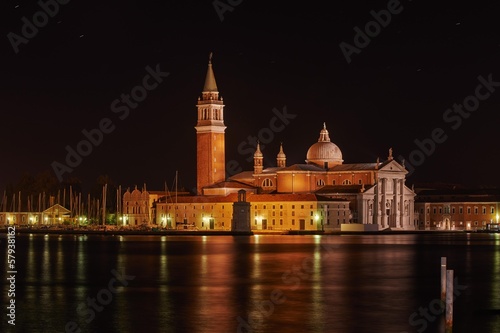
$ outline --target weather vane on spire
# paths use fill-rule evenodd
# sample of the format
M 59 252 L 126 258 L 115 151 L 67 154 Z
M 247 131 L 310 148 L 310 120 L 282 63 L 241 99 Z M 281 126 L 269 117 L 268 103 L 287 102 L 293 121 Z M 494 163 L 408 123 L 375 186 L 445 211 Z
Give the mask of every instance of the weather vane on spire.
M 210 52 L 209 55 L 209 63 L 211 63 L 212 62 L 213 52 Z
M 326 129 L 326 122 L 323 122 L 323 129 Z

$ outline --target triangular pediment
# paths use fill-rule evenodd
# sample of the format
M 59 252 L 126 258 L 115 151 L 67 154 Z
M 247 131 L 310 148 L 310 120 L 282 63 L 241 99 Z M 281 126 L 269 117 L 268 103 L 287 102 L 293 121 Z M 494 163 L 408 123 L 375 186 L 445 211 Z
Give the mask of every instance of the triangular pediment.
M 379 167 L 379 171 L 394 172 L 403 172 L 406 174 L 408 171 L 405 167 L 396 161 L 395 160 L 391 160 L 383 163 Z
M 60 215 L 65 214 L 69 214 L 70 212 L 70 210 L 66 209 L 66 208 L 59 204 L 56 204 L 52 206 L 43 211 L 43 213 L 47 214 L 56 212 Z

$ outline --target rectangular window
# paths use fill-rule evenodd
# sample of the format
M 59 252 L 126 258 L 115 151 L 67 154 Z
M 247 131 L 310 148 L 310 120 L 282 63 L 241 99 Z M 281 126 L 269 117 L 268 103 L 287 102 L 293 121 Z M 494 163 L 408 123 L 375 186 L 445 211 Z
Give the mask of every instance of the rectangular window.
M 280 209 L 283 209 L 283 205 L 280 205 Z
M 439 208 L 439 214 L 442 214 L 442 208 Z
M 295 216 L 295 211 L 292 211 L 292 216 Z
M 272 207 L 273 211 L 275 209 L 275 205 L 273 205 Z
M 474 209 L 474 214 L 478 215 L 476 214 L 478 214 L 478 209 L 476 206 Z
M 304 209 L 304 205 L 301 205 L 301 209 Z
M 272 220 L 272 225 L 275 225 L 275 219 Z
M 494 214 L 495 212 L 495 211 L 494 207 L 491 207 L 491 214 Z
M 452 214 L 455 214 L 455 207 L 452 207 Z
M 482 210 L 482 214 L 486 214 L 486 207 L 483 207 Z
M 459 214 L 463 214 L 463 207 L 459 207 Z
M 310 225 L 313 225 L 313 219 L 310 219 Z
M 263 205 L 263 209 L 266 209 L 266 205 Z
M 292 209 L 295 209 L 295 205 L 292 205 Z
M 313 216 L 313 211 L 310 211 L 310 216 Z
M 471 208 L 469 207 L 467 207 L 467 214 L 471 214 Z
M 436 214 L 436 208 L 433 208 L 433 214 Z
M 292 219 L 292 225 L 295 225 L 295 221 L 296 220 Z
M 283 225 L 283 221 L 284 220 L 280 219 L 280 225 Z

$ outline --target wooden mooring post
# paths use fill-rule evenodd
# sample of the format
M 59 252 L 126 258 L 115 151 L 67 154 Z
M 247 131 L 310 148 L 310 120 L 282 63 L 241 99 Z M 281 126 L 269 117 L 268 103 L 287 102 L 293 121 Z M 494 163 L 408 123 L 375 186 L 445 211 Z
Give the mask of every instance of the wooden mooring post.
M 454 274 L 453 270 L 447 270 L 446 279 L 446 310 L 445 325 L 445 329 L 446 333 L 450 333 L 452 332 L 453 324 L 453 288 Z

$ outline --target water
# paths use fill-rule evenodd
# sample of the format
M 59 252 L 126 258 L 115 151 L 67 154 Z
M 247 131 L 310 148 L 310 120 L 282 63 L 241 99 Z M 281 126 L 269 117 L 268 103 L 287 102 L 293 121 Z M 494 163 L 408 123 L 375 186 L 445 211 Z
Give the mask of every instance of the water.
M 265 235 L 255 236 L 178 236 L 16 235 L 16 326 L 9 325 L 5 309 L 0 327 L 2 332 L 79 332 L 183 332 L 198 333 L 225 332 L 444 332 L 444 316 L 439 306 L 441 257 L 447 257 L 448 269 L 453 269 L 458 281 L 459 294 L 455 298 L 453 332 L 500 332 L 500 234 L 463 234 L 305 236 Z M 9 303 L 6 261 L 7 254 L 0 257 L 3 305 Z M 6 239 L 4 233 L 0 237 L 2 250 L 6 253 Z

